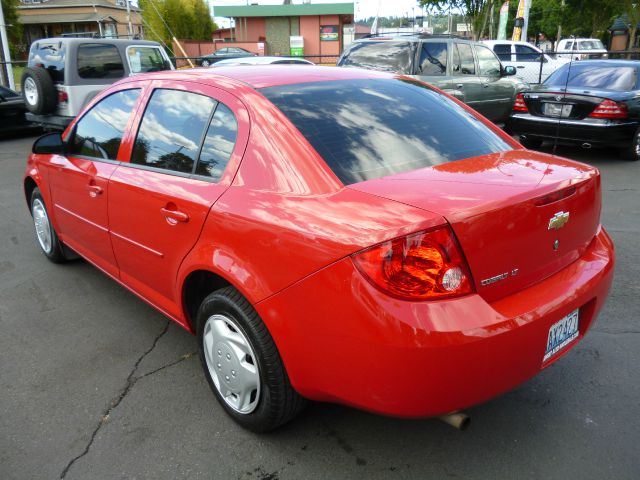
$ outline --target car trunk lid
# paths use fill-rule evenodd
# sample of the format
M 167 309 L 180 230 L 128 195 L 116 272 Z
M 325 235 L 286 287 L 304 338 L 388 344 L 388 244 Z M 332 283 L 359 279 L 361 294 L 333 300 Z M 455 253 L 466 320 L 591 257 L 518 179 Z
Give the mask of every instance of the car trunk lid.
M 533 91 L 522 94 L 530 114 L 534 116 L 572 120 L 580 120 L 587 117 L 605 100 L 620 101 L 620 92 L 582 88 L 569 88 L 566 92 L 561 89 L 557 91 Z
M 581 256 L 599 228 L 600 208 L 600 185 L 599 172 L 593 167 L 563 160 L 552 156 L 523 150 L 515 150 L 458 161 L 350 185 L 352 189 L 391 199 L 442 215 L 451 225 L 469 264 L 476 289 L 488 302 L 516 292 L 557 272 Z

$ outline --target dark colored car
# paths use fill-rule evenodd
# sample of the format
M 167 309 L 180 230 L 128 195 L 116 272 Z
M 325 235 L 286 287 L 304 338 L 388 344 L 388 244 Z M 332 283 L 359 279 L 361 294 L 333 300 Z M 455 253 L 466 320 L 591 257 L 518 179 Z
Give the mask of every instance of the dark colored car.
M 17 132 L 25 131 L 36 127 L 24 117 L 27 110 L 25 105 L 24 100 L 20 94 L 6 87 L 0 86 L 0 135 Z
M 207 67 L 216 62 L 225 59 L 237 58 L 255 56 L 257 55 L 244 49 L 237 47 L 225 47 L 217 50 L 211 54 L 200 57 L 196 60 L 197 65 Z
M 459 37 L 447 35 L 416 35 L 405 36 L 400 35 L 370 37 L 356 41 L 343 54 L 336 64 L 341 67 L 357 67 L 406 74 L 436 86 L 467 104 L 493 122 L 504 123 L 508 118 L 517 93 L 530 89 L 528 83 L 514 76 L 516 72 L 515 67 L 503 67 L 499 59 L 491 49 L 484 45 Z
M 521 143 L 530 148 L 540 147 L 544 139 L 556 139 L 563 142 L 579 144 L 587 148 L 594 146 L 610 146 L 619 148 L 624 156 L 631 160 L 640 160 L 640 83 L 639 78 L 640 61 L 616 60 L 595 60 L 586 62 L 574 62 L 563 66 L 551 75 L 544 83 L 528 92 L 519 94 L 508 123 L 511 132 L 520 136 Z

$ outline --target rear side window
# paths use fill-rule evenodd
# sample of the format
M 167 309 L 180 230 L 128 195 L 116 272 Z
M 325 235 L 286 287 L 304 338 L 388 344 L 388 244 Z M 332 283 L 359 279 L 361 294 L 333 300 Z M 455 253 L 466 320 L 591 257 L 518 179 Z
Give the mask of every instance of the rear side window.
M 77 60 L 78 75 L 82 78 L 89 79 L 116 79 L 124 76 L 124 68 L 121 56 L 116 46 L 107 44 L 83 44 L 78 47 Z
M 195 173 L 199 175 L 210 177 L 215 181 L 219 180 L 231 156 L 236 141 L 237 133 L 237 121 L 232 111 L 222 103 L 218 103 L 207 132 L 199 158 Z
M 54 82 L 59 83 L 64 83 L 64 68 L 66 48 L 62 42 L 47 42 L 39 41 L 34 43 L 30 51 L 28 64 L 30 67 L 39 66 L 45 68 L 51 76 Z
M 356 43 L 352 47 L 343 57 L 339 62 L 337 66 L 350 66 L 383 71 L 411 74 L 413 51 L 410 42 L 396 42 L 382 41 L 380 42 L 370 42 Z
M 493 46 L 493 50 L 501 61 L 511 61 L 511 44 L 496 44 Z
M 118 151 L 128 120 L 140 94 L 140 89 L 118 91 L 102 100 L 80 119 L 76 126 L 70 147 L 70 154 L 109 160 L 116 160 Z
M 207 96 L 183 91 L 164 89 L 156 89 L 148 103 L 147 107 L 143 116 L 132 154 L 131 163 L 183 173 L 192 173 L 197 158 L 204 133 L 216 105 L 215 101 Z
M 447 162 L 512 149 L 509 145 L 473 115 L 431 88 L 419 82 L 395 79 L 360 79 L 354 80 L 285 85 L 265 88 L 259 90 L 286 115 L 344 184 L 350 184 Z
M 540 62 L 540 53 L 532 48 L 522 45 L 516 45 L 516 60 L 519 62 Z
M 418 70 L 418 74 L 428 76 L 441 76 L 446 75 L 447 55 L 447 43 L 439 43 L 423 42 L 420 55 L 420 62 Z

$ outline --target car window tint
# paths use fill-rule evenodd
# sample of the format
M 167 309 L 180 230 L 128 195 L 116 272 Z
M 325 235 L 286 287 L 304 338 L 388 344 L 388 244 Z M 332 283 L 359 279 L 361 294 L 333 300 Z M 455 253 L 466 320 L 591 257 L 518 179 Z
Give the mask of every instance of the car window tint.
M 116 160 L 118 151 L 128 120 L 140 94 L 140 89 L 131 89 L 117 92 L 105 98 L 97 104 L 78 121 L 70 146 L 70 154 L 103 159 Z
M 135 143 L 130 163 L 160 168 L 185 173 L 191 173 L 200 147 L 203 134 L 215 106 L 216 102 L 210 98 L 202 95 L 183 91 L 163 89 L 155 89 L 144 113 Z
M 418 73 L 422 75 L 439 76 L 446 75 L 447 55 L 447 43 L 438 43 L 424 42 L 421 49 L 419 69 Z
M 637 81 L 637 68 L 631 67 L 593 66 L 579 62 L 563 65 L 560 69 L 556 70 L 544 83 L 545 86 L 562 88 L 566 87 L 573 87 L 620 91 L 629 91 L 635 88 Z
M 64 68 L 66 48 L 62 42 L 49 42 L 37 41 L 31 48 L 28 63 L 29 67 L 40 66 L 47 70 L 55 83 L 60 83 L 64 82 Z
M 477 44 L 475 47 L 478 58 L 478 66 L 480 75 L 485 76 L 490 76 L 495 77 L 501 75 L 501 65 L 499 60 L 493 52 L 488 48 Z
M 472 50 L 471 45 L 461 43 L 457 45 L 458 47 L 460 58 L 461 73 L 464 75 L 475 75 L 475 65 L 474 58 Z
M 516 60 L 519 62 L 540 62 L 540 53 L 533 49 L 533 48 L 522 45 L 516 45 Z
M 216 181 L 219 180 L 231 156 L 236 141 L 237 133 L 237 121 L 232 111 L 222 103 L 219 103 L 211 120 L 198 161 L 195 173 L 204 176 L 210 177 Z
M 220 49 L 213 53 L 218 54 L 224 54 L 228 53 L 229 48 L 224 48 Z
M 340 66 L 351 66 L 391 72 L 407 73 L 411 73 L 412 57 L 412 50 L 410 42 L 403 42 L 399 43 L 395 42 L 383 41 L 385 42 L 370 42 L 356 43 L 352 47 L 343 57 L 338 64 Z
M 460 75 L 461 73 L 461 61 L 459 52 L 458 48 L 456 44 L 452 44 L 452 71 L 454 75 Z
M 116 46 L 105 44 L 83 44 L 78 47 L 77 56 L 77 64 L 78 74 L 81 78 L 90 79 L 105 78 L 114 79 L 124 77 L 124 68 L 120 54 Z
M 359 79 L 284 85 L 264 88 L 259 90 L 281 110 L 314 148 L 340 180 L 345 184 L 350 184 L 447 162 L 512 149 L 509 145 L 474 115 L 425 84 L 416 81 L 395 79 Z
M 158 47 L 141 47 L 135 46 L 127 48 L 127 55 L 131 73 L 137 73 L 159 71 L 167 69 L 167 65 Z
M 564 48 L 567 50 L 568 50 L 572 49 L 573 45 L 573 42 L 571 41 L 566 43 Z
M 511 59 L 511 45 L 509 44 L 495 44 L 493 47 L 493 51 L 497 54 L 498 58 L 502 61 L 510 61 Z

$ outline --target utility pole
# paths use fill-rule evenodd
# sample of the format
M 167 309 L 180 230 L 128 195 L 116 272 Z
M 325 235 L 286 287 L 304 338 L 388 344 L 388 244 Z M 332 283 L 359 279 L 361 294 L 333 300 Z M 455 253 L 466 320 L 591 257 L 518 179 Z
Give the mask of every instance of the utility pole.
M 6 31 L 6 27 L 2 5 L 0 1 L 0 43 L 2 43 L 3 55 L 6 67 L 1 70 L 6 71 L 7 81 L 9 88 L 15 90 L 14 78 L 13 77 L 13 72 L 10 55 L 9 45 Z
M 130 0 L 126 0 L 127 15 L 128 29 L 128 34 L 131 40 L 133 37 L 133 32 L 131 20 L 130 4 Z

